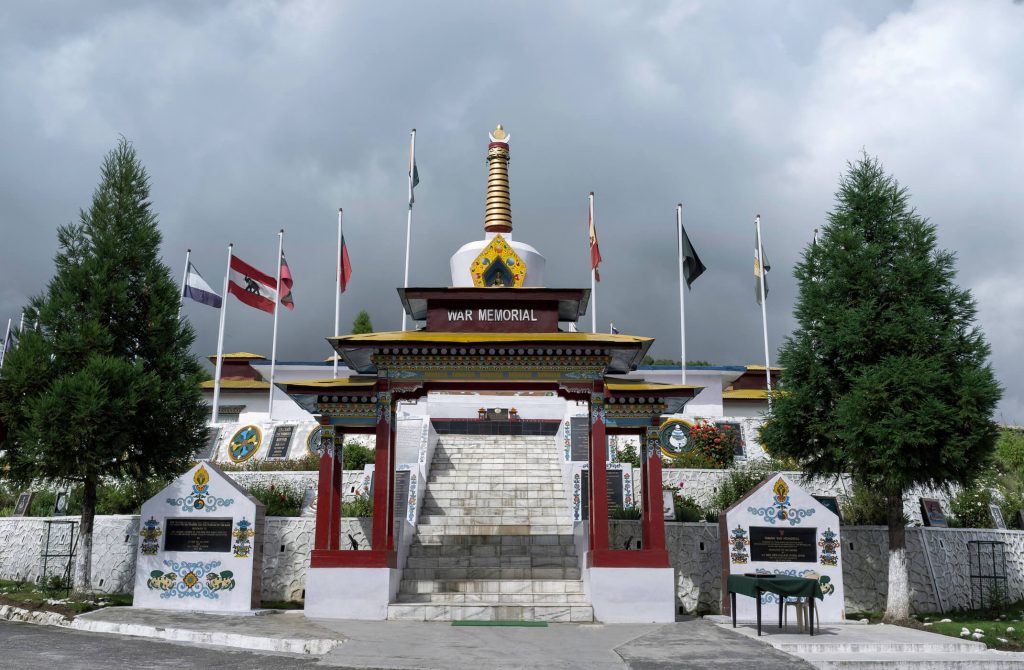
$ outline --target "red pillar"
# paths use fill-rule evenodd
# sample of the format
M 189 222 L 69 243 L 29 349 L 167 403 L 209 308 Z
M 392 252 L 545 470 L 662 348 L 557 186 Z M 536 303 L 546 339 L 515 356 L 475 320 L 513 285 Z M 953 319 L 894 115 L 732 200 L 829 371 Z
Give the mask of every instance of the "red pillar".
M 595 389 L 591 395 L 590 410 L 591 425 L 589 458 L 590 478 L 590 503 L 589 510 L 590 546 L 591 552 L 600 552 L 608 550 L 608 512 L 606 467 L 607 451 L 607 443 L 604 417 L 605 413 L 603 393 L 603 384 L 595 384 Z
M 330 489 L 331 493 L 330 504 L 330 550 L 341 550 L 340 536 L 342 492 L 344 466 L 343 459 L 343 450 L 344 434 L 335 428 L 333 461 L 333 474 Z
M 665 526 L 663 504 L 662 465 L 658 449 L 657 432 L 652 429 L 645 435 L 641 434 L 641 445 L 646 450 L 647 456 L 644 460 L 644 466 L 642 489 L 644 493 L 643 518 L 643 534 L 644 548 L 652 552 L 662 552 L 666 551 L 665 538 Z
M 387 549 L 390 553 L 395 550 L 394 543 L 395 521 L 394 517 L 395 503 L 395 489 L 396 443 L 397 421 L 392 421 L 389 438 L 388 477 L 387 521 Z M 393 404 L 390 409 L 394 410 Z
M 321 551 L 337 548 L 337 540 L 332 510 L 336 507 L 340 507 L 340 502 L 334 498 L 334 483 L 336 465 L 334 441 L 334 430 L 332 426 L 321 425 L 320 446 L 321 450 L 319 470 L 317 511 L 314 540 L 314 549 Z
M 394 467 L 391 461 L 391 436 L 392 432 L 391 401 L 390 392 L 385 389 L 379 392 L 376 407 L 377 418 L 376 433 L 374 483 L 374 506 L 371 547 L 374 551 L 387 552 L 391 532 L 388 527 L 390 518 L 389 505 L 391 498 L 391 488 L 392 478 L 390 474 Z

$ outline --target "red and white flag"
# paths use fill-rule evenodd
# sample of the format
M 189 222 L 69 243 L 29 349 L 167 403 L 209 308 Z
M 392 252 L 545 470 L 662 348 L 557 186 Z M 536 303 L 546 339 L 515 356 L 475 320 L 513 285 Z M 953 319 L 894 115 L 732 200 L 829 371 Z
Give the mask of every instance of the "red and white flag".
M 293 285 L 293 279 L 288 264 L 282 251 L 280 262 L 280 270 L 281 284 L 283 288 L 283 294 L 281 298 L 281 304 L 290 310 L 294 310 L 294 303 L 291 290 Z
M 260 271 L 246 263 L 236 256 L 231 256 L 230 265 L 228 291 L 246 305 L 256 308 L 269 313 L 273 313 L 278 296 L 276 279 Z M 283 272 L 287 266 L 282 267 Z
M 598 268 L 602 259 L 599 247 L 593 215 L 593 193 L 590 193 L 590 199 L 588 216 L 589 222 L 589 240 L 592 269 L 594 273 L 594 277 L 596 281 L 600 281 L 600 277 Z

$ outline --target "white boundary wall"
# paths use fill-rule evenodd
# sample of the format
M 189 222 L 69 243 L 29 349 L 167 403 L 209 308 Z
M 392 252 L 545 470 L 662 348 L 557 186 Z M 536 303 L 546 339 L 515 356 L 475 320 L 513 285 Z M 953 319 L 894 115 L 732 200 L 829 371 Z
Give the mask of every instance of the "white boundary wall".
M 923 528 L 907 528 L 912 610 L 919 612 L 951 611 L 971 607 L 967 543 L 973 539 L 1005 542 L 1009 601 L 1024 599 L 1024 531 Z M 666 523 L 666 538 L 676 582 L 676 604 L 686 612 L 706 613 L 719 611 L 721 572 L 717 523 Z M 302 600 L 315 519 L 299 517 L 266 517 L 262 595 L 263 600 Z M 887 584 L 886 528 L 844 526 L 842 541 L 846 612 L 884 609 Z M 97 516 L 93 565 L 93 589 L 106 593 L 130 593 L 134 582 L 139 516 Z M 0 579 L 36 581 L 42 571 L 41 551 L 45 540 L 45 518 L 0 518 Z M 610 521 L 610 545 L 620 547 L 628 536 L 639 537 L 639 521 Z M 343 519 L 343 533 L 351 533 L 362 549 L 369 547 L 370 519 Z

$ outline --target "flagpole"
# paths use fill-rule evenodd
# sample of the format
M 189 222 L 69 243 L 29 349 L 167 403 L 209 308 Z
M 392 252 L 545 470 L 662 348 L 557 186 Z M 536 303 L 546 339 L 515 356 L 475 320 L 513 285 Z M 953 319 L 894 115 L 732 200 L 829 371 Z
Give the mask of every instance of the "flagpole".
M 591 276 L 591 301 L 592 323 L 592 332 L 596 334 L 596 322 L 597 324 L 596 311 L 597 304 L 596 295 L 596 271 L 592 265 Z M 594 222 L 593 212 L 594 208 L 594 193 L 590 192 L 588 197 L 590 221 L 596 233 L 596 226 Z
M 283 253 L 283 237 L 284 229 L 279 230 L 279 246 L 277 258 L 277 272 L 276 281 L 277 297 L 275 301 L 271 358 L 271 364 L 270 383 L 268 405 L 268 421 L 273 421 L 272 417 L 274 400 L 274 381 L 276 361 L 277 330 L 278 322 L 278 317 L 281 301 L 281 260 Z
M 182 310 L 184 295 L 185 295 L 186 285 L 190 260 L 191 249 L 188 249 L 186 255 L 185 269 L 183 274 L 183 278 L 179 298 L 178 318 L 180 319 L 180 314 Z
M 9 318 L 5 335 L 3 342 L 3 347 L 0 351 L 0 369 L 2 369 L 3 364 L 6 354 L 9 343 L 9 340 L 12 323 L 12 318 Z
M 223 285 L 220 320 L 219 321 L 218 343 L 217 356 L 215 367 L 215 379 L 213 405 L 211 419 L 211 423 L 218 424 L 219 398 L 220 394 L 224 335 L 225 331 L 226 311 L 229 296 L 228 289 L 232 255 L 233 244 L 228 244 L 228 260 Z
M 684 277 L 683 245 L 682 242 L 683 233 L 682 222 L 682 203 L 678 203 L 676 212 L 677 214 L 677 235 L 679 282 L 680 312 L 681 360 L 680 358 L 681 374 L 681 384 L 686 385 L 686 357 L 685 334 L 685 300 Z
M 411 233 L 411 221 L 413 205 L 413 180 L 415 161 L 415 146 L 416 130 L 414 127 L 411 132 L 409 178 L 409 207 L 407 217 L 407 231 L 405 261 L 404 288 L 408 288 Z M 402 310 L 402 331 L 407 330 L 407 316 L 403 305 Z
M 336 256 L 337 262 L 335 307 L 334 330 L 334 338 L 339 337 L 340 333 L 339 329 L 341 285 L 341 277 L 344 270 L 342 256 L 342 216 L 343 210 L 339 206 L 338 211 L 338 223 L 337 252 Z M 338 372 L 338 354 L 336 350 L 333 355 L 333 378 L 337 380 Z
M 771 375 L 766 313 L 765 277 L 766 271 L 761 236 L 761 218 L 759 214 L 755 216 L 755 224 L 758 249 L 759 281 L 759 287 L 763 327 L 764 348 L 765 360 L 766 387 L 768 393 L 767 397 L 769 410 L 771 409 Z

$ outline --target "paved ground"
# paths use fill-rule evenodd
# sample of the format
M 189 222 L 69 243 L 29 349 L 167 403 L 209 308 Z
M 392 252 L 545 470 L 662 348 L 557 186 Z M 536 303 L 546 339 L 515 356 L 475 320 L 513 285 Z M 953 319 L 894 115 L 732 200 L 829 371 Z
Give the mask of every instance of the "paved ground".
M 694 620 L 665 625 L 556 625 L 540 628 L 453 627 L 444 623 L 320 621 L 312 622 L 318 633 L 327 628 L 347 640 L 322 658 L 231 650 L 139 638 L 97 634 L 29 624 L 0 623 L 0 668 L 57 668 L 61 670 L 124 669 L 185 670 L 189 668 L 240 670 L 271 668 L 284 670 L 318 668 L 477 670 L 523 668 L 609 670 L 654 670 L 737 667 L 786 670 L 810 667 L 793 657 L 705 621 Z M 280 620 L 282 625 L 302 624 L 290 618 Z
M 184 644 L 161 642 L 140 638 L 98 634 L 24 623 L 0 623 L 0 668 L 67 670 L 180 670 L 196 668 L 227 670 L 261 670 L 267 668 L 286 670 L 319 668 L 318 659 L 196 647 Z

